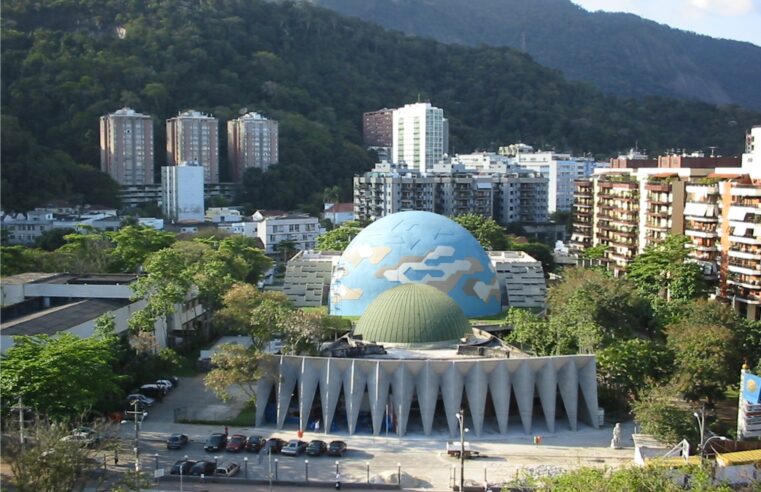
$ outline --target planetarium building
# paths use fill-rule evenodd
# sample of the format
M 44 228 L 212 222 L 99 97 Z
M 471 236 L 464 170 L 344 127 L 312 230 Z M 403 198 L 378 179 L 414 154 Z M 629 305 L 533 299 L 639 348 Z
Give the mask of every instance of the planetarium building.
M 341 350 L 326 349 L 321 357 L 283 355 L 270 357 L 257 386 L 257 425 L 269 424 L 281 428 L 314 429 L 316 421 L 327 432 L 366 433 L 403 435 L 409 432 L 429 435 L 435 432 L 459 433 L 456 414 L 463 409 L 467 425 L 475 434 L 492 433 L 555 431 L 558 426 L 575 431 L 580 421 L 597 428 L 596 368 L 594 355 L 532 357 L 506 345 L 485 332 L 472 328 L 467 317 L 494 315 L 500 311 L 500 293 L 496 275 L 483 248 L 471 234 L 448 218 L 428 212 L 402 212 L 380 219 L 361 232 L 345 250 L 334 271 L 330 293 L 330 312 L 335 315 L 358 316 L 352 335 L 342 340 Z

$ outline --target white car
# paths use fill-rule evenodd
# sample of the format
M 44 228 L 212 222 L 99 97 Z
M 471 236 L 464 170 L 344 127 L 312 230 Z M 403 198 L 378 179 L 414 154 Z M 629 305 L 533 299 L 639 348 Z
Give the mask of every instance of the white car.
M 231 477 L 235 475 L 240 471 L 240 467 L 237 463 L 230 461 L 226 462 L 220 463 L 217 467 L 215 471 L 215 475 L 219 475 L 227 477 Z
M 173 389 L 174 387 L 173 383 L 169 380 L 163 379 L 158 379 L 155 384 L 164 387 L 167 392 Z

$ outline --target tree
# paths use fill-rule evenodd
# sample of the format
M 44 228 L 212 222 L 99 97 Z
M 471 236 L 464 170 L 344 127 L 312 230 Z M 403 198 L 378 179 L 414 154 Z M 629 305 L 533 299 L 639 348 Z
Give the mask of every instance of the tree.
M 5 246 L 3 244 L 0 248 L 0 274 L 3 276 L 9 276 L 27 272 L 40 271 L 41 259 L 41 250 L 35 250 L 19 245 Z
M 212 356 L 212 369 L 204 378 L 204 385 L 225 402 L 231 399 L 230 387 L 238 388 L 246 396 L 248 404 L 254 404 L 256 396 L 256 384 L 261 376 L 262 353 L 254 348 L 248 348 L 238 344 L 223 344 Z
M 39 248 L 46 251 L 54 251 L 58 249 L 66 243 L 65 236 L 76 233 L 75 229 L 69 228 L 54 228 L 43 232 L 41 236 L 39 236 L 35 242 L 35 247 Z
M 668 326 L 666 330 L 668 347 L 674 354 L 674 383 L 687 399 L 693 401 L 707 400 L 709 404 L 723 396 L 726 386 L 737 380 L 738 342 L 732 331 L 724 326 L 713 324 L 696 324 L 691 320 L 686 320 L 680 323 Z
M 508 242 L 503 228 L 495 221 L 491 218 L 488 218 L 481 215 L 471 213 L 455 216 L 450 218 L 470 232 L 479 242 L 484 249 L 488 251 L 499 251 L 508 249 Z
M 340 225 L 339 227 L 324 233 L 317 237 L 316 244 L 316 249 L 323 251 L 344 251 L 354 237 L 356 237 L 363 229 L 358 221 L 347 221 Z
M 282 319 L 278 325 L 283 337 L 283 352 L 297 354 L 317 355 L 320 342 L 325 341 L 328 333 L 327 327 L 328 321 L 323 313 L 315 312 L 306 312 L 300 309 L 295 309 Z
M 595 246 L 587 248 L 579 254 L 584 260 L 598 260 L 604 258 L 605 253 L 608 249 L 608 245 L 600 244 Z
M 112 270 L 122 272 L 136 272 L 150 254 L 170 246 L 175 242 L 176 234 L 147 227 L 130 225 L 113 232 L 107 234 L 115 246 L 111 252 Z
M 109 272 L 110 258 L 113 243 L 106 233 L 96 231 L 92 228 L 84 228 L 83 232 L 65 235 L 66 243 L 55 252 L 66 271 L 81 273 L 98 273 Z
M 51 418 L 60 420 L 78 417 L 93 407 L 100 401 L 119 393 L 117 382 L 119 378 L 113 371 L 115 349 L 112 339 L 82 338 L 66 333 L 54 338 L 44 335 L 14 337 L 14 345 L 1 357 L 3 369 L 0 375 L 0 390 L 8 402 L 16 398 L 23 398 L 24 403 Z
M 654 381 L 661 381 L 669 375 L 672 369 L 672 355 L 661 343 L 637 338 L 616 342 L 596 352 L 598 378 L 601 388 L 611 396 L 626 403 L 637 399 L 641 390 Z
M 67 424 L 58 422 L 52 423 L 38 417 L 32 426 L 26 428 L 27 439 L 22 445 L 18 440 L 4 441 L 3 455 L 10 463 L 14 486 L 21 492 L 56 492 L 64 490 L 75 490 L 78 482 L 99 464 L 89 457 L 93 450 L 83 446 L 80 442 L 64 439 L 71 432 Z
M 516 243 L 518 242 L 510 244 L 512 248 L 518 251 L 523 251 L 542 263 L 543 269 L 546 276 L 555 270 L 555 263 L 552 249 L 548 246 L 544 244 L 535 242 L 523 243 Z
M 700 268 L 696 263 L 688 261 L 690 239 L 681 235 L 669 235 L 666 239 L 659 243 L 648 246 L 643 253 L 639 254 L 632 262 L 627 272 L 627 278 L 632 282 L 643 292 L 651 296 L 660 296 L 668 300 L 688 300 L 702 296 L 705 291 L 704 282 Z
M 275 245 L 274 249 L 282 255 L 282 263 L 284 264 L 298 251 L 296 247 L 296 243 L 291 240 L 283 240 Z
M 643 391 L 639 398 L 632 405 L 635 420 L 640 424 L 643 432 L 650 434 L 669 444 L 675 444 L 684 439 L 694 443 L 700 440 L 691 410 L 678 398 L 679 390 L 670 386 L 656 386 Z
M 236 283 L 224 294 L 222 301 L 222 307 L 215 315 L 215 322 L 231 331 L 251 336 L 255 349 L 262 350 L 267 343 L 272 340 L 279 327 L 279 323 L 292 308 L 286 296 L 280 292 L 260 291 L 250 284 Z
M 508 312 L 505 322 L 510 328 L 510 331 L 506 338 L 507 342 L 516 344 L 525 350 L 529 350 L 538 356 L 545 356 L 558 354 L 558 334 L 551 331 L 548 321 L 543 317 L 530 311 L 519 308 L 511 307 Z

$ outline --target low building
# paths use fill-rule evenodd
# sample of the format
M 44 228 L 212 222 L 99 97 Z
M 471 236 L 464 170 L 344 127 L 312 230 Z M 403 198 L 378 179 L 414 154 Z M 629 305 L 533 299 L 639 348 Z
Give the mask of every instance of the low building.
M 296 307 L 313 307 L 326 305 L 328 301 L 329 291 L 333 269 L 337 264 L 340 257 L 340 252 L 322 252 L 307 250 L 298 253 L 288 261 L 284 279 L 283 292 Z
M 257 229 L 257 234 L 263 245 L 267 254 L 274 254 L 277 250 L 277 245 L 284 241 L 290 241 L 296 250 L 309 250 L 315 247 L 316 239 L 320 232 L 319 220 L 307 214 L 287 213 L 280 213 L 276 215 L 264 215 L 261 210 L 254 214 L 254 220 L 258 222 Z
M 502 292 L 503 306 L 542 310 L 546 307 L 546 282 L 542 265 L 539 261 L 524 252 L 518 251 L 489 251 L 488 253 L 491 263 L 495 270 L 500 283 L 500 288 Z
M 206 210 L 205 215 L 205 221 L 220 224 L 222 223 L 241 222 L 242 216 L 239 210 L 233 208 L 223 207 L 211 207 Z
M 128 331 L 128 319 L 147 304 L 143 300 L 133 301 L 132 284 L 139 278 L 133 274 L 95 274 L 77 275 L 62 273 L 27 273 L 4 278 L 0 291 L 2 295 L 2 321 L 0 325 L 0 336 L 3 353 L 13 346 L 13 337 L 21 335 L 54 335 L 66 332 L 87 338 L 93 334 L 97 317 L 110 312 L 114 317 L 117 334 Z M 206 310 L 195 297 L 190 297 L 185 303 L 176 306 L 174 314 L 158 320 L 155 325 L 156 348 L 179 346 L 190 335 L 206 328 Z
M 354 220 L 354 206 L 353 202 L 347 202 L 343 203 L 324 203 L 323 219 L 330 220 L 334 226 L 340 226 L 342 223 Z
M 95 207 L 91 208 L 63 209 L 56 209 L 44 207 L 26 213 L 10 214 L 0 214 L 0 226 L 7 231 L 9 244 L 33 245 L 44 233 L 53 229 L 72 229 L 80 231 L 85 226 L 91 226 L 101 230 L 116 230 L 121 225 L 115 209 Z

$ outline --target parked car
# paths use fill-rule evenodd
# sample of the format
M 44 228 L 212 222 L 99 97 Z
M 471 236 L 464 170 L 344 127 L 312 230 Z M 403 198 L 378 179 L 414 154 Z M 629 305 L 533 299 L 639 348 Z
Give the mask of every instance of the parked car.
M 222 433 L 213 433 L 207 440 L 203 448 L 207 451 L 219 451 L 225 448 L 227 441 L 227 435 Z
M 324 441 L 320 440 L 313 440 L 309 442 L 306 448 L 306 454 L 312 456 L 320 456 L 325 453 L 326 449 L 327 449 L 327 445 Z
M 226 445 L 226 451 L 231 452 L 240 452 L 244 450 L 246 445 L 246 436 L 239 434 L 233 434 L 229 439 Z
M 286 441 L 278 438 L 272 438 L 268 439 L 265 446 L 265 450 L 269 451 L 270 453 L 275 454 L 280 453 L 282 449 L 286 445 Z
M 145 395 L 138 393 L 133 393 L 126 396 L 126 400 L 132 405 L 135 400 L 139 401 L 140 405 L 147 407 L 152 407 L 156 400 Z
M 167 380 L 161 379 L 158 380 L 154 383 L 164 389 L 165 393 L 165 394 L 172 390 L 173 386 L 171 382 Z
M 281 454 L 286 455 L 297 456 L 302 454 L 306 450 L 307 444 L 306 442 L 298 440 L 290 440 L 281 450 Z
M 195 463 L 192 467 L 189 474 L 191 475 L 200 476 L 201 474 L 208 475 L 213 475 L 215 471 L 215 463 L 212 461 L 207 461 L 203 460 Z
M 84 447 L 94 447 L 100 443 L 100 438 L 97 432 L 88 427 L 80 427 L 73 430 L 71 434 L 63 437 L 60 441 L 69 442 L 75 442 Z
M 347 445 L 344 441 L 336 440 L 338 441 L 333 441 L 328 445 L 327 452 L 328 456 L 340 456 L 342 457 L 347 450 Z
M 217 465 L 215 472 L 216 475 L 231 477 L 235 475 L 239 472 L 240 468 L 239 464 L 231 461 L 226 461 L 228 462 L 223 462 Z
M 188 460 L 177 460 L 170 470 L 170 474 L 177 475 L 189 475 L 192 468 L 196 463 L 196 461 Z
M 180 449 L 184 447 L 188 444 L 188 436 L 184 434 L 175 433 L 170 435 L 166 442 L 167 449 Z
M 263 437 L 257 435 L 249 436 L 246 442 L 246 451 L 250 452 L 259 453 L 260 449 L 264 448 L 267 442 Z
M 144 395 L 161 401 L 166 394 L 165 390 L 162 386 L 155 384 L 143 384 L 136 392 Z

